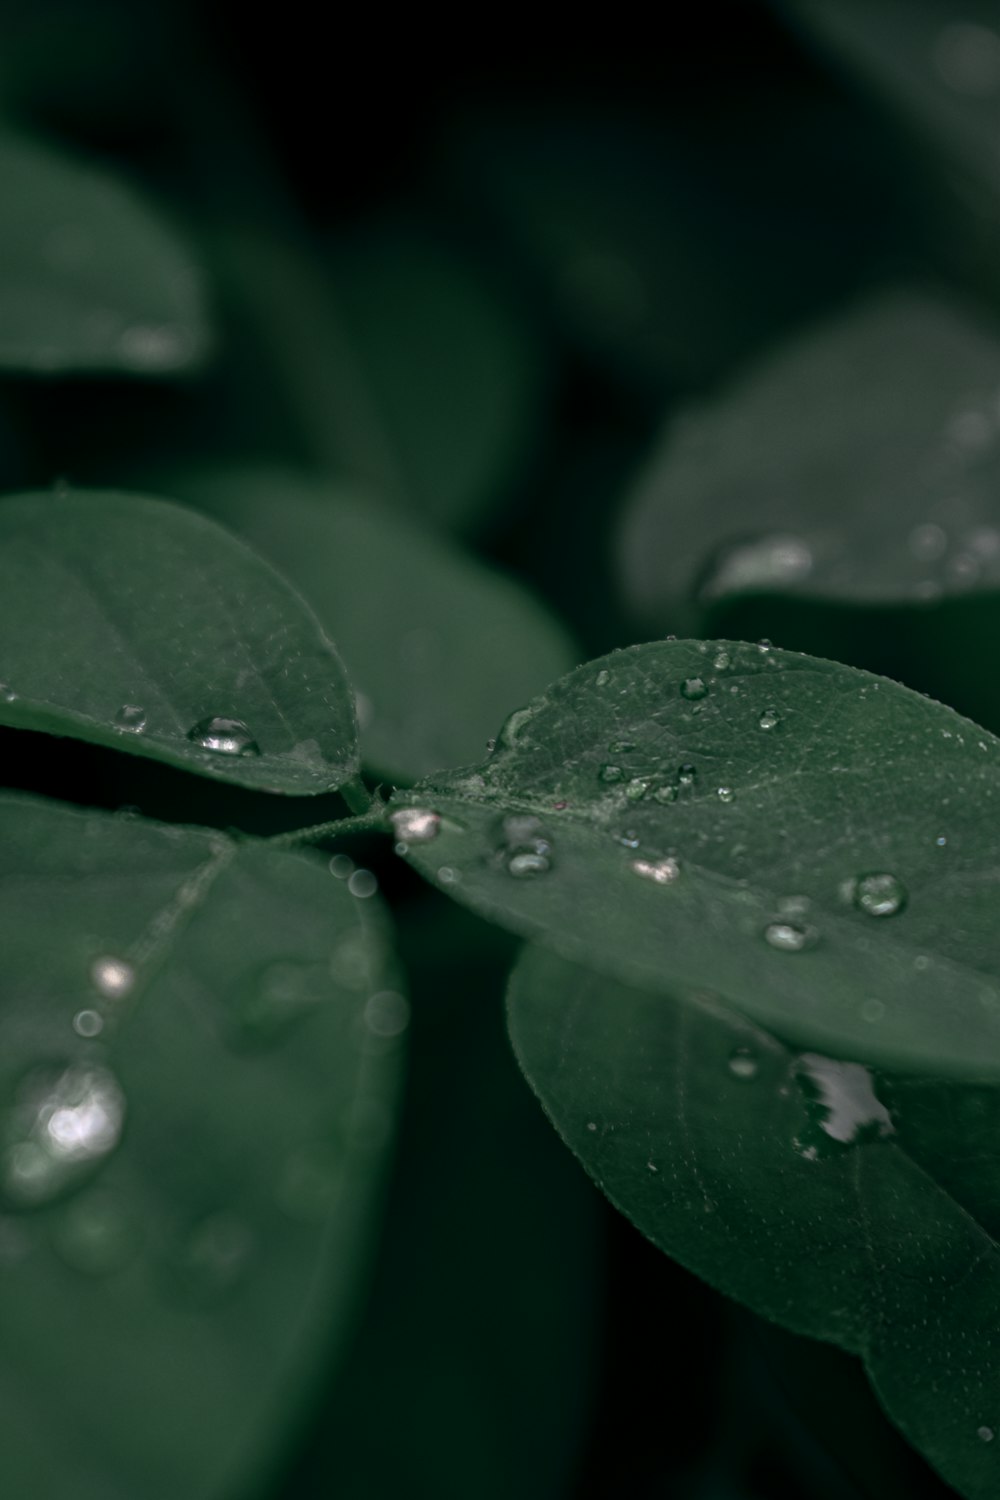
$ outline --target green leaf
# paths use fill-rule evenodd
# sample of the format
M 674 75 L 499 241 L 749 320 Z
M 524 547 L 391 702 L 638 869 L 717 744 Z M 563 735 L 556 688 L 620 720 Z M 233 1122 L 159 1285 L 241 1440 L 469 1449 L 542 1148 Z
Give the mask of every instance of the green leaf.
M 83 492 L 23 495 L 0 501 L 0 723 L 94 741 L 259 790 L 304 794 L 332 791 L 356 774 L 358 762 L 353 702 L 340 660 L 305 603 L 268 564 L 214 523 L 178 506 L 140 496 Z
M 5 205 L 0 235 L 0 369 L 51 376 L 83 371 L 154 376 L 176 375 L 203 364 L 210 344 L 200 269 L 172 228 L 162 222 L 130 189 L 99 168 L 80 163 L 40 143 L 6 133 L 0 139 L 0 197 Z
M 874 86 L 920 134 L 943 149 L 953 165 L 963 169 L 996 195 L 998 184 L 996 156 L 1000 122 L 1000 36 L 995 5 L 988 0 L 965 0 L 958 10 L 949 0 L 780 0 L 779 7 L 789 12 L 802 27 Z
M 0 1326 L 5 1353 L 0 1373 L 0 1489 L 12 1495 L 91 1500 L 214 1500 L 251 1492 L 274 1463 L 332 1340 L 344 1341 L 358 1294 L 396 1104 L 399 1044 L 386 1020 L 405 1020 L 405 1000 L 389 989 L 388 953 L 376 901 L 358 899 L 313 860 L 263 844 L 236 844 L 218 834 L 79 811 L 9 795 L 0 798 L 0 940 L 4 954 L 0 1080 Z
M 538 440 L 549 374 L 548 361 L 516 303 L 454 251 L 425 234 L 386 225 L 340 240 L 331 255 L 332 287 L 338 326 L 329 331 L 337 340 L 343 380 L 332 396 L 333 435 L 346 474 L 388 499 L 448 528 L 473 529 L 506 495 Z
M 569 1475 L 578 1462 L 595 1368 L 599 1274 L 600 1200 L 543 1120 L 516 1069 L 504 1032 L 501 1005 L 511 941 L 436 897 L 414 904 L 399 933 L 414 994 L 409 1095 L 400 1130 L 400 1158 L 367 1318 L 316 1423 L 311 1450 L 286 1487 L 288 1495 L 314 1497 L 336 1488 L 337 1500 L 509 1500 L 551 1500 L 568 1492 Z
M 596 975 L 541 949 L 530 949 L 515 970 L 509 997 L 510 1032 L 520 1063 L 561 1135 L 615 1204 L 661 1248 L 725 1292 L 790 1329 L 839 1344 L 863 1357 L 881 1403 L 907 1436 L 967 1500 L 992 1500 L 1000 1481 L 1000 1338 L 1000 1211 L 995 1187 L 1000 1157 L 1000 1093 L 994 1088 L 875 1078 L 859 1065 L 795 1052 L 706 993 L 675 997 L 631 988 Z
M 1000 377 L 1000 343 L 992 327 L 981 327 L 959 308 L 930 296 L 899 292 L 881 297 L 806 335 L 760 364 L 725 397 L 674 422 L 637 482 L 623 519 L 619 558 L 623 589 L 635 615 L 655 627 L 701 621 L 710 610 L 741 595 L 780 595 L 869 606 L 890 605 L 925 610 L 929 601 L 1000 589 L 1000 414 L 995 397 Z
M 947 1068 L 988 1077 L 1000 1073 L 1000 946 L 996 934 L 997 869 L 992 808 L 1000 805 L 1000 742 L 924 696 L 854 669 L 766 647 L 666 641 L 630 648 L 579 668 L 506 723 L 493 756 L 478 768 L 435 777 L 395 799 L 395 829 L 411 863 L 454 897 L 492 918 L 614 976 L 670 991 L 684 985 L 708 987 L 781 1035 L 821 1050 L 925 1070 Z
M 363 761 L 375 771 L 401 783 L 478 757 L 503 715 L 571 668 L 576 655 L 566 633 L 535 599 L 511 580 L 382 506 L 360 500 L 335 485 L 276 467 L 169 476 L 171 491 L 202 506 L 243 536 L 299 589 L 344 656 L 351 680 L 357 687 Z

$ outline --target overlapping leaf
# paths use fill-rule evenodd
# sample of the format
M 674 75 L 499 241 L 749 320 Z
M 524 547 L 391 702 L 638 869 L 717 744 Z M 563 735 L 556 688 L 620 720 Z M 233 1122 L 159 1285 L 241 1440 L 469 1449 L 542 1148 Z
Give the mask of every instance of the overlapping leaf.
M 1000 1218 L 995 1184 L 1000 1156 L 1000 1093 L 994 1088 L 874 1077 L 859 1065 L 792 1050 L 706 993 L 677 997 L 626 987 L 536 948 L 526 951 L 510 989 L 510 1030 L 519 1059 L 559 1132 L 613 1201 L 659 1246 L 722 1290 L 789 1328 L 837 1343 L 863 1356 L 880 1399 L 908 1437 L 968 1500 L 987 1500 L 996 1493 L 1000 1468 L 1000 1342 L 995 1333 L 1000 1305 Z
M 430 778 L 411 794 L 397 794 L 396 829 L 409 860 L 460 901 L 611 975 L 657 987 L 706 986 L 779 1034 L 820 1050 L 893 1064 L 994 1076 L 1000 1073 L 1000 948 L 994 919 L 999 879 L 993 810 L 1000 805 L 1000 742 L 951 711 L 884 679 L 825 661 L 756 646 L 669 641 L 631 648 L 582 666 L 506 723 L 494 754 L 479 767 Z
M 187 1496 L 207 1500 L 248 1492 L 272 1463 L 331 1338 L 347 1329 L 363 1274 L 378 1183 L 391 1137 L 405 1001 L 396 991 L 376 900 L 358 898 L 311 859 L 263 845 L 8 796 L 0 800 L 0 929 L 4 954 L 0 1079 L 0 1331 L 0 1486 L 9 1494 L 101 1500 Z
M 272 568 L 235 537 L 186 509 L 135 495 L 89 493 L 24 495 L 0 500 L 0 723 L 92 740 L 248 787 L 284 793 L 320 793 L 339 787 L 358 770 L 353 698 L 335 650 L 303 600 Z
M 200 267 L 176 233 L 129 189 L 98 167 L 79 163 L 39 143 L 6 132 L 0 138 L 0 193 L 5 207 L 0 232 L 0 369 L 44 375 L 82 371 L 151 376 L 176 375 L 203 363 L 211 343 Z

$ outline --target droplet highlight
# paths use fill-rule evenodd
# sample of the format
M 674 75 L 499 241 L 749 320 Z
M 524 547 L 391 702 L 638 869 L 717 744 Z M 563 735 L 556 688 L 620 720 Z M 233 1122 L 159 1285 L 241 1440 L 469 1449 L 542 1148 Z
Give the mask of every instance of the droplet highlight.
M 188 739 L 200 747 L 213 753 L 236 757 L 257 756 L 261 752 L 247 725 L 241 720 L 219 716 L 212 716 L 199 721 L 188 733 Z
M 860 910 L 873 917 L 886 917 L 895 915 L 903 910 L 907 902 L 907 892 L 902 882 L 891 872 L 869 873 L 858 878 L 853 887 L 853 903 Z
M 117 710 L 114 721 L 116 728 L 125 733 L 140 734 L 144 732 L 146 727 L 146 712 L 141 706 L 130 704 L 124 704 Z
M 114 1150 L 120 1140 L 125 1118 L 125 1096 L 115 1076 L 104 1067 L 74 1066 L 63 1070 L 37 1069 L 23 1081 L 0 1126 L 3 1149 L 0 1158 L 0 1179 L 5 1197 L 16 1207 L 31 1208 L 43 1205 L 85 1180 Z

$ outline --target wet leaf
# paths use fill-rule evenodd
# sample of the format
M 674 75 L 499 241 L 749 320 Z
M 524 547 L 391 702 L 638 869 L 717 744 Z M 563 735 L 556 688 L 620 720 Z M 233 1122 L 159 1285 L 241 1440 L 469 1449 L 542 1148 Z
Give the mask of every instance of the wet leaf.
M 4 955 L 0 1081 L 0 1323 L 5 1353 L 0 1375 L 0 1483 L 5 1493 L 101 1500 L 187 1496 L 207 1500 L 248 1492 L 274 1462 L 323 1357 L 347 1335 L 363 1272 L 396 1102 L 400 1039 L 371 1028 L 371 998 L 395 987 L 377 900 L 358 900 L 317 861 L 273 847 L 6 795 L 0 799 L 0 934 Z
M 560 1134 L 615 1204 L 657 1245 L 720 1289 L 794 1331 L 831 1341 L 862 1356 L 881 1402 L 905 1434 L 967 1500 L 991 1500 L 1000 1470 L 1000 1342 L 995 1335 L 1000 1292 L 1000 1214 L 995 1185 L 1000 1154 L 1000 1092 L 991 1088 L 874 1077 L 858 1065 L 793 1051 L 707 993 L 673 996 L 626 987 L 533 947 L 516 968 L 509 995 L 510 1032 L 520 1063 Z
M 190 371 L 203 363 L 211 344 L 200 268 L 177 234 L 128 187 L 101 169 L 74 159 L 40 143 L 7 132 L 0 136 L 0 195 L 5 206 L 0 236 L 0 368 L 43 376 L 85 371 L 125 375 L 166 376 Z
M 630 648 L 582 666 L 506 722 L 492 757 L 476 768 L 435 776 L 397 798 L 397 832 L 413 865 L 458 900 L 614 977 L 663 988 L 706 986 L 778 1034 L 812 1048 L 888 1064 L 995 1076 L 1000 1070 L 1000 950 L 994 921 L 998 874 L 991 809 L 1000 802 L 1000 742 L 949 710 L 891 682 L 839 665 L 762 646 L 668 641 Z M 406 815 L 412 806 L 439 814 L 435 822 Z
M 357 771 L 356 729 L 351 694 L 338 656 L 305 603 L 267 563 L 214 523 L 178 506 L 140 496 L 94 492 L 20 495 L 0 501 L 0 723 L 93 741 L 244 786 L 282 793 L 321 793 L 339 787 Z
M 944 598 L 997 591 L 1000 586 L 1000 343 L 992 326 L 982 326 L 961 308 L 935 297 L 900 292 L 878 298 L 805 335 L 761 364 L 721 399 L 674 422 L 636 484 L 626 508 L 619 547 L 623 590 L 636 617 L 657 627 L 699 621 L 724 602 L 751 595 L 779 595 L 824 602 L 920 609 Z
M 361 500 L 339 487 L 288 470 L 257 468 L 214 474 L 181 474 L 171 480 L 173 492 L 193 500 L 245 538 L 299 589 L 344 656 L 350 679 L 357 689 L 362 755 L 366 765 L 398 782 L 411 782 L 433 770 L 474 760 L 506 712 L 562 675 L 574 661 L 574 648 L 562 628 L 528 592 L 452 544 L 417 527 L 386 507 Z

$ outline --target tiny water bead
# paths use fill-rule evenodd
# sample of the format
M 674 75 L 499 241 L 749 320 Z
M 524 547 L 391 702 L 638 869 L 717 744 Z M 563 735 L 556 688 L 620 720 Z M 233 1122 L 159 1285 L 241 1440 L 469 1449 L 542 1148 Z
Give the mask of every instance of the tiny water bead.
M 134 967 L 125 959 L 109 955 L 101 955 L 93 961 L 90 968 L 90 977 L 95 989 L 104 997 L 108 999 L 124 998 L 133 988 L 136 976 Z
M 611 673 L 606 669 L 601 669 L 598 673 L 595 680 L 596 686 L 600 688 L 607 686 L 611 679 Z
M 348 876 L 347 887 L 350 894 L 359 899 L 366 899 L 375 895 L 378 888 L 378 882 L 376 876 L 369 870 L 362 868 L 357 868 Z
M 895 915 L 904 909 L 907 901 L 907 891 L 899 878 L 889 872 L 876 872 L 859 877 L 853 886 L 853 902 L 858 909 L 873 917 L 885 917 Z
M 677 779 L 679 786 L 684 787 L 690 787 L 695 783 L 697 776 L 696 768 L 693 764 L 685 763 L 678 768 Z
M 0 682 L 0 702 L 8 703 L 16 702 L 17 694 L 7 683 Z
M 698 701 L 707 696 L 709 690 L 704 680 L 700 677 L 690 677 L 683 681 L 680 688 L 681 696 L 688 701 Z
M 613 784 L 621 781 L 623 777 L 623 773 L 622 769 L 619 765 L 612 763 L 601 765 L 599 772 L 599 778 L 603 783 Z
M 497 853 L 508 874 L 518 879 L 533 878 L 549 872 L 552 862 L 552 844 L 539 819 L 533 815 L 515 814 L 504 818 L 502 824 L 503 843 Z
M 107 1068 L 74 1066 L 61 1070 L 51 1068 L 34 1070 L 22 1083 L 0 1126 L 3 1152 L 0 1162 L 0 1179 L 5 1197 L 17 1207 L 28 1208 L 43 1205 L 88 1177 L 96 1165 L 111 1154 L 120 1140 L 125 1116 L 125 1097 L 117 1080 Z
M 440 831 L 441 817 L 437 812 L 423 808 L 407 808 L 390 813 L 390 819 L 396 839 L 407 845 L 428 843 L 436 839 Z
M 446 885 L 455 884 L 459 882 L 461 878 L 460 873 L 457 868 L 450 866 L 440 866 L 437 872 L 438 879 L 441 883 Z
M 130 704 L 124 704 L 117 711 L 115 715 L 115 726 L 123 732 L 138 734 L 144 733 L 146 726 L 146 712 L 141 706 Z
M 668 857 L 657 861 L 650 861 L 639 859 L 631 861 L 630 867 L 633 872 L 640 877 L 661 885 L 670 884 L 677 880 L 680 874 L 680 866 L 675 857 Z
M 985 1443 L 989 1443 L 993 1441 L 995 1436 L 995 1430 L 983 1424 L 977 1430 L 977 1435 L 980 1440 Z
M 731 1055 L 728 1062 L 728 1067 L 731 1074 L 738 1079 L 748 1081 L 756 1077 L 758 1070 L 758 1064 L 756 1059 L 748 1048 L 739 1047 Z
M 260 755 L 260 750 L 247 725 L 242 720 L 220 716 L 210 716 L 199 721 L 189 730 L 187 738 L 195 744 L 213 753 L 237 757 Z
M 635 802 L 643 799 L 649 790 L 649 782 L 642 778 L 632 778 L 627 784 L 625 788 L 625 795 L 627 800 L 631 802 Z
M 718 671 L 724 671 L 731 665 L 731 658 L 729 652 L 725 650 L 720 650 L 716 655 L 714 661 L 714 668 Z
M 803 952 L 814 946 L 818 940 L 818 935 L 814 929 L 803 924 L 785 921 L 769 923 L 764 930 L 764 937 L 769 946 L 780 952 L 791 953 Z
M 73 1021 L 73 1027 L 76 1033 L 83 1038 L 88 1039 L 95 1037 L 103 1030 L 104 1022 L 99 1012 L 92 1009 L 83 1009 L 76 1014 Z
M 780 724 L 780 718 L 774 707 L 769 707 L 762 712 L 759 718 L 759 726 L 762 730 L 769 731 L 774 729 Z
M 336 853 L 331 858 L 328 865 L 329 872 L 336 878 L 342 880 L 347 880 L 355 869 L 354 862 L 348 855 L 341 853 Z
M 729 804 L 733 802 L 735 798 L 735 793 L 732 787 L 728 786 L 720 786 L 717 790 L 717 795 L 720 801 L 725 804 Z

